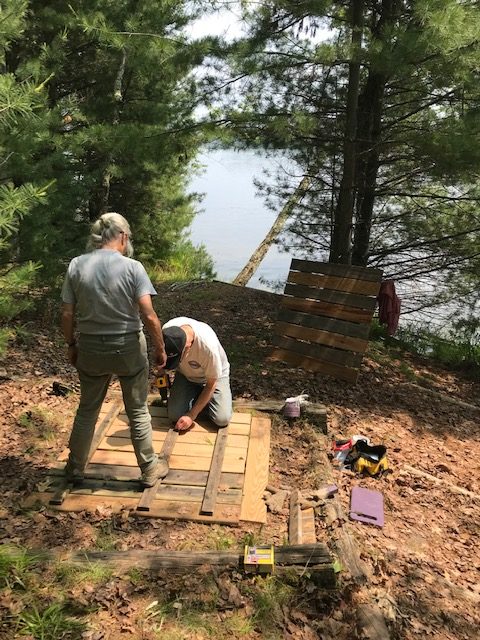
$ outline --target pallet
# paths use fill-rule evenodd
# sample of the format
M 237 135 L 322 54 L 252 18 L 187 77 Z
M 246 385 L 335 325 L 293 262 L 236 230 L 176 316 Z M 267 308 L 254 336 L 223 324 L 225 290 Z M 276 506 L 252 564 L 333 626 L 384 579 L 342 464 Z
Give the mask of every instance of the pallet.
M 293 259 L 285 288 L 277 321 L 274 327 L 273 348 L 270 358 L 311 371 L 323 373 L 350 382 L 356 382 L 363 355 L 366 349 L 382 273 L 379 269 Z
M 38 501 L 56 510 L 65 511 L 94 510 L 100 507 L 116 512 L 125 508 L 134 510 L 138 516 L 211 522 L 235 525 L 241 521 L 266 523 L 266 508 L 262 497 L 268 481 L 268 466 L 270 443 L 270 420 L 235 411 L 228 426 L 220 429 L 208 421 L 198 420 L 187 433 L 176 433 L 171 427 L 165 408 L 152 405 L 153 397 L 149 399 L 149 410 L 152 416 L 153 440 L 155 451 L 166 455 L 170 469 L 168 475 L 151 488 L 143 490 L 139 481 L 140 474 L 130 438 L 128 423 L 123 404 L 118 405 L 118 399 L 106 404 L 100 413 L 94 438 L 97 444 L 91 455 L 85 471 L 85 480 L 81 486 L 66 485 L 63 470 L 69 451 L 64 451 L 51 469 L 41 491 L 28 497 L 24 504 L 30 507 Z

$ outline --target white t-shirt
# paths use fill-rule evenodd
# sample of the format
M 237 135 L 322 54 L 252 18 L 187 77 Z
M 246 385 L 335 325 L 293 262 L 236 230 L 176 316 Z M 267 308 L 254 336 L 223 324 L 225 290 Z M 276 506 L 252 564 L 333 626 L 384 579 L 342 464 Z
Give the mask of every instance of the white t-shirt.
M 225 352 L 216 334 L 208 324 L 186 317 L 179 317 L 170 320 L 163 325 L 163 329 L 173 326 L 189 325 L 193 329 L 195 336 L 192 344 L 189 350 L 179 364 L 178 371 L 189 380 L 203 385 L 207 379 L 216 379 L 228 377 L 230 370 L 230 366 Z

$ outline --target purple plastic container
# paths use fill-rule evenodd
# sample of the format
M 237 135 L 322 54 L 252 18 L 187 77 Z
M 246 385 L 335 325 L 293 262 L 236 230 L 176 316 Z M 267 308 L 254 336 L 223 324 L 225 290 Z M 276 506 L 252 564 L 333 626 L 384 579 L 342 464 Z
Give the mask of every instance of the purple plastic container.
M 290 419 L 292 418 L 296 418 L 300 416 L 300 401 L 294 401 L 292 402 L 285 402 L 283 409 L 283 416 Z

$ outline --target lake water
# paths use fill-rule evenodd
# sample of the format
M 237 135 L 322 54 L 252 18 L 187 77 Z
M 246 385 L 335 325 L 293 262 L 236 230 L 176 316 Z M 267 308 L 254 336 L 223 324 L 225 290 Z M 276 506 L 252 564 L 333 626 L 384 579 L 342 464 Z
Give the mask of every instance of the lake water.
M 204 244 L 214 261 L 218 279 L 228 282 L 232 281 L 244 266 L 253 252 L 264 238 L 278 214 L 267 209 L 262 199 L 256 195 L 256 188 L 253 182 L 254 177 L 261 179 L 263 168 L 271 168 L 275 160 L 262 157 L 251 151 L 214 150 L 200 154 L 199 160 L 204 166 L 204 171 L 192 180 L 189 190 L 204 194 L 200 212 L 196 217 L 191 228 L 191 237 L 194 244 Z M 272 246 L 249 283 L 249 287 L 268 289 L 272 288 L 263 281 L 285 281 L 292 256 L 280 252 L 276 246 Z
M 262 177 L 262 171 L 282 161 L 259 155 L 252 151 L 215 150 L 203 153 L 199 159 L 205 169 L 192 180 L 189 190 L 204 194 L 200 212 L 195 218 L 191 228 L 191 237 L 195 245 L 203 243 L 214 261 L 218 279 L 230 283 L 245 265 L 252 253 L 263 239 L 274 221 L 278 212 L 270 211 L 258 195 L 253 179 Z M 280 252 L 276 246 L 272 246 L 247 286 L 255 288 L 273 290 L 275 283 L 280 282 L 279 291 L 283 290 L 292 257 L 304 257 L 299 255 L 293 256 Z M 435 330 L 444 325 L 444 319 L 452 310 L 448 307 L 441 307 L 433 313 L 427 310 L 402 317 L 402 325 L 428 321 Z M 413 292 L 418 299 L 417 283 L 397 282 L 397 292 L 402 300 L 402 311 L 412 307 L 409 299 Z

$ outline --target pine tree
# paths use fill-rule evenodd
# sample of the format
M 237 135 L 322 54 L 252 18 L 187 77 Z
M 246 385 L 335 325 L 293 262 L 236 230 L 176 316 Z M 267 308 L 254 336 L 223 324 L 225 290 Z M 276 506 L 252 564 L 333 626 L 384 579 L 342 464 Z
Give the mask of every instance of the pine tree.
M 16 184 L 22 184 L 27 178 L 36 182 L 56 180 L 49 196 L 49 208 L 38 209 L 21 225 L 15 250 L 20 260 L 42 260 L 44 278 L 62 273 L 69 258 L 83 250 L 89 224 L 103 212 L 115 210 L 126 216 L 133 229 L 136 255 L 150 266 L 163 265 L 186 244 L 190 254 L 197 257 L 200 273 L 211 273 L 211 265 L 203 251 L 194 249 L 183 234 L 194 216 L 194 199 L 186 194 L 185 188 L 200 139 L 194 124 L 195 85 L 191 72 L 207 52 L 204 44 L 189 44 L 182 30 L 192 16 L 185 11 L 188 4 L 171 0 L 140 1 L 79 0 L 69 3 L 40 0 L 31 0 L 23 32 L 6 55 L 6 69 L 23 83 L 30 77 L 36 84 L 49 77 L 46 85 L 48 118 L 32 123 L 9 142 L 14 154 L 8 159 L 8 168 Z
M 478 221 L 473 212 L 479 201 L 477 178 L 480 166 L 480 148 L 474 134 L 478 129 L 480 97 L 478 81 L 480 25 L 478 5 L 450 0 L 424 0 L 415 3 L 401 0 L 375 0 L 364 5 L 361 17 L 352 11 L 362 6 L 356 1 L 284 1 L 247 4 L 246 18 L 251 25 L 250 37 L 235 45 L 232 67 L 242 82 L 241 96 L 233 92 L 232 78 L 224 102 L 226 114 L 246 144 L 264 145 L 268 149 L 283 149 L 296 168 L 280 177 L 275 188 L 265 190 L 270 202 L 280 209 L 306 175 L 310 178 L 309 194 L 295 206 L 295 217 L 283 242 L 292 250 L 318 258 L 384 267 L 385 276 L 411 280 L 417 284 L 418 298 L 411 298 L 410 307 L 425 305 L 424 279 L 435 277 L 432 301 L 467 295 L 478 285 L 479 248 Z M 326 39 L 317 37 L 321 28 L 331 30 Z
M 13 41 L 24 29 L 26 12 L 28 3 L 24 0 L 6 0 L 0 9 L 1 28 L 0 36 L 0 225 L 0 354 L 4 353 L 8 341 L 15 333 L 7 323 L 31 305 L 27 294 L 39 265 L 29 260 L 20 265 L 12 256 L 16 250 L 14 239 L 22 221 L 30 216 L 33 208 L 45 204 L 47 186 L 37 187 L 28 182 L 18 185 L 9 171 L 9 162 L 14 152 L 9 142 L 23 129 L 39 118 L 44 109 L 43 85 L 26 80 L 21 82 L 12 74 L 6 72 L 6 59 Z

